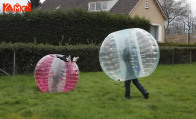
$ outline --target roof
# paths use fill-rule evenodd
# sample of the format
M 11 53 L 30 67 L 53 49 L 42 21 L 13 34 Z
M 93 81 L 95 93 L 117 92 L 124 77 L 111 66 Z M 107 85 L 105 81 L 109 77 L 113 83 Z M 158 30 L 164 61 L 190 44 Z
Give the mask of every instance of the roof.
M 134 8 L 141 0 L 119 0 L 110 11 L 110 12 L 115 13 L 125 14 L 128 15 Z M 165 20 L 167 20 L 167 17 L 158 0 L 154 0 L 154 1 L 158 8 Z
M 74 7 L 78 7 L 83 9 L 88 10 L 88 2 L 105 1 L 110 1 L 108 0 L 45 0 L 41 6 L 41 9 L 44 10 L 54 10 L 58 7 L 60 7 L 60 8 L 65 10 L 70 9 Z M 140 0 L 119 0 L 110 11 L 111 12 L 115 13 L 119 13 L 128 14 L 135 6 L 139 1 Z
M 130 12 L 136 5 L 140 0 L 119 0 L 113 7 L 110 11 L 110 12 L 114 13 L 129 14 Z
M 158 6 L 159 10 L 166 21 L 168 19 L 162 7 L 161 6 L 159 1 L 158 0 L 154 0 L 156 5 Z
M 88 0 L 45 0 L 41 6 L 41 9 L 44 10 L 54 10 L 58 7 L 59 7 L 64 10 L 66 10 L 76 7 L 82 8 L 86 10 L 88 10 Z
M 45 0 L 45 2 L 41 5 L 41 9 L 44 10 L 55 10 L 57 8 L 62 8 L 60 9 L 66 10 L 76 7 L 81 8 L 85 10 L 88 10 L 88 2 L 101 1 L 109 1 L 107 0 Z M 111 13 L 115 13 L 126 14 L 128 15 L 141 0 L 118 0 L 118 2 L 114 5 L 110 11 Z M 164 18 L 167 19 L 167 18 L 164 11 L 163 10 L 158 0 L 154 0 L 155 4 L 158 6 L 159 10 Z

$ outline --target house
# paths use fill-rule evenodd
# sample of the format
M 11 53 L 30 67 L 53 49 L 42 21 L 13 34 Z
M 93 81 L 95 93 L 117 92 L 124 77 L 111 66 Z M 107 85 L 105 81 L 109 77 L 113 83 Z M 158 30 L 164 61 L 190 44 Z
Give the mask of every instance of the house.
M 118 13 L 128 15 L 131 17 L 137 16 L 146 18 L 146 19 L 150 20 L 152 25 L 151 29 L 151 33 L 158 42 L 164 42 L 165 31 L 164 30 L 164 23 L 167 18 L 165 14 L 158 1 L 159 0 L 47 0 L 42 4 L 41 9 L 44 10 L 55 10 L 60 8 L 64 10 L 67 10 L 76 7 L 78 7 L 88 11 L 93 11 L 97 12 L 100 11 L 104 11 L 114 13 Z

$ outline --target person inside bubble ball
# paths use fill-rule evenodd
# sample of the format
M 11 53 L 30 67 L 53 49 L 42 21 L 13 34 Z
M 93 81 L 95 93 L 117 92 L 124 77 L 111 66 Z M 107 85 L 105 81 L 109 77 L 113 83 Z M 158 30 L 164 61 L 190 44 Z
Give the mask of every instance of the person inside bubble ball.
M 148 100 L 149 94 L 145 88 L 144 88 L 138 80 L 139 79 L 134 79 L 130 80 L 128 80 L 124 82 L 125 88 L 125 98 L 130 99 L 131 99 L 130 92 L 130 86 L 132 80 L 133 84 L 138 88 L 138 89 L 142 94 L 146 100 L 147 98 Z
M 139 73 L 139 68 L 137 66 L 138 66 L 140 65 L 136 63 L 138 63 L 137 51 L 135 46 L 131 46 L 131 47 L 130 46 L 128 42 L 129 41 L 125 42 L 125 47 L 122 53 L 122 58 L 124 61 L 126 65 L 126 72 L 128 77 L 125 78 L 128 79 L 129 79 L 130 75 L 129 77 L 130 73 L 132 75 L 136 75 L 134 76 L 139 75 L 135 73 Z M 135 79 L 131 79 L 124 82 L 125 90 L 125 98 L 130 99 L 131 99 L 130 92 L 131 80 L 133 83 L 142 94 L 146 100 L 147 98 L 148 100 L 149 94 L 147 91 L 141 84 L 138 80 L 137 78 Z M 136 66 L 135 65 L 136 68 L 134 70 L 133 65 L 134 64 L 131 64 L 130 60 L 133 60 L 133 58 Z M 130 48 L 131 48 L 131 54 L 130 52 Z

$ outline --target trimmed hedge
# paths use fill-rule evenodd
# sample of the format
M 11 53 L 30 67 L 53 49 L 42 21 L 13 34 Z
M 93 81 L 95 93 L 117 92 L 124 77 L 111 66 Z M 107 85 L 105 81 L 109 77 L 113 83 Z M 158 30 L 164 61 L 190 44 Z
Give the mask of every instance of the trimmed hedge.
M 58 54 L 71 55 L 72 57 L 77 56 L 81 57 L 77 63 L 79 67 L 80 71 L 87 72 L 97 71 L 101 71 L 101 67 L 100 67 L 98 55 L 100 46 L 94 45 L 80 45 L 74 46 L 76 45 L 62 46 L 56 46 L 40 44 L 34 44 L 30 43 L 26 44 L 20 43 L 10 44 L 12 43 L 5 44 L 7 43 L 1 43 L 0 46 L 0 68 L 12 74 L 13 70 L 13 58 L 14 50 L 16 53 L 16 74 L 32 73 L 38 61 L 44 56 L 48 54 Z M 179 47 L 160 47 L 160 64 L 172 64 L 185 63 L 196 62 L 196 47 L 183 47 L 185 48 Z M 191 53 L 191 58 L 190 56 Z
M 158 43 L 160 47 L 161 46 L 174 47 L 196 47 L 196 43 L 192 44 L 183 44 L 170 42 L 167 42 L 163 43 Z
M 171 47 L 171 46 L 169 47 L 165 47 L 161 46 L 160 49 L 160 59 L 159 64 L 178 64 L 189 63 L 196 62 L 196 47 Z
M 87 44 L 92 43 L 97 44 L 101 44 L 102 42 L 109 33 L 123 29 L 130 28 L 141 28 L 149 31 L 151 26 L 150 21 L 143 18 L 136 17 L 132 18 L 126 15 L 114 14 L 103 12 L 87 12 L 83 10 L 79 9 L 75 9 L 67 11 L 36 11 L 28 12 L 21 14 L 0 14 L 0 42 L 8 42 L 17 43 L 15 42 L 31 43 L 35 41 L 38 43 L 50 44 L 54 45 L 77 44 Z
M 28 44 L 19 43 L 11 44 L 1 43 L 0 46 L 0 68 L 10 73 L 14 72 L 13 71 L 13 58 L 14 50 L 16 53 L 16 71 L 18 74 L 25 73 L 31 73 L 33 72 L 38 61 L 44 56 L 50 54 L 58 54 L 71 55 L 72 57 L 76 56 L 80 57 L 78 62 L 77 63 L 81 71 L 98 71 L 102 70 L 98 62 L 98 58 L 99 46 L 92 45 L 88 45 L 72 46 L 74 45 L 66 46 L 54 46 L 50 45 L 38 44 L 26 43 Z

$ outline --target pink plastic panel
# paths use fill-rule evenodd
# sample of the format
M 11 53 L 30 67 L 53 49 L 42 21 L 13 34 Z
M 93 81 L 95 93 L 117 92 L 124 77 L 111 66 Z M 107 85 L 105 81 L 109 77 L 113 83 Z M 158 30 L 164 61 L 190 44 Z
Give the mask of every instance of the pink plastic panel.
M 66 62 L 66 81 L 65 85 L 64 92 L 74 89 L 76 87 L 79 77 L 79 73 L 77 64 L 73 62 L 72 63 Z
M 46 92 L 50 91 L 48 89 L 48 79 L 49 73 L 51 66 L 52 63 L 54 59 L 55 58 L 48 55 L 44 57 L 37 63 L 37 65 L 35 71 L 35 76 L 36 82 L 39 88 L 42 92 Z

